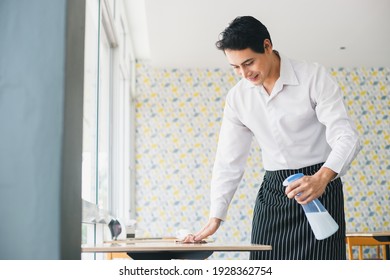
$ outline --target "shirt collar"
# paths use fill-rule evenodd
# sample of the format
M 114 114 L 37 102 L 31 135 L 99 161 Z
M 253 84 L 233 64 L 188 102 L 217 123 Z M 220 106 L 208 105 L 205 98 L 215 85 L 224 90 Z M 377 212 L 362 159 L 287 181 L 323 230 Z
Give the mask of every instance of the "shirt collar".
M 280 59 L 281 63 L 280 70 L 280 76 L 278 80 L 278 82 L 282 84 L 283 85 L 297 85 L 299 84 L 295 71 L 293 67 L 292 62 L 290 59 L 283 55 L 278 52 Z M 243 77 L 248 88 L 251 88 L 256 87 L 258 86 L 254 85 L 244 78 Z

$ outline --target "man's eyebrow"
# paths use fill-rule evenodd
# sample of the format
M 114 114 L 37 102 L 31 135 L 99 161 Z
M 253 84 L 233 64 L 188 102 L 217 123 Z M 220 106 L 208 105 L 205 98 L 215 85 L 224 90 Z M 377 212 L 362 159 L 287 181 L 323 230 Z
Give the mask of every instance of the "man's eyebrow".
M 241 63 L 241 65 L 242 65 L 254 59 L 255 58 L 250 58 L 246 60 Z M 230 64 L 232 66 L 236 66 L 238 65 Z

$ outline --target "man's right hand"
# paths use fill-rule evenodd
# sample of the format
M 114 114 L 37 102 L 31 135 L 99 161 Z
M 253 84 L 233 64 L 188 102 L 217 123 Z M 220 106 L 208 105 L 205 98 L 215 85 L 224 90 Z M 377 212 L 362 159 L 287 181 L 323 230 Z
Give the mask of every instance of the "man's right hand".
M 194 235 L 192 234 L 188 235 L 184 238 L 183 242 L 188 243 L 199 242 L 205 239 L 209 236 L 215 233 L 218 229 L 220 225 L 222 220 L 217 218 L 210 218 L 207 224 L 198 232 Z

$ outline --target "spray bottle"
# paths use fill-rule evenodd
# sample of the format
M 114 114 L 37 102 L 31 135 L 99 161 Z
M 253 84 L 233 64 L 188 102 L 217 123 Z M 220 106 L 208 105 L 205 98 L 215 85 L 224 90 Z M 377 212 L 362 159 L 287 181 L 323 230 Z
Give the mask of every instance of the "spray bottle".
M 329 237 L 337 231 L 339 227 L 338 225 L 321 203 L 318 199 L 314 199 L 314 200 L 306 204 L 302 205 L 303 209 L 311 227 L 316 239 L 318 240 L 322 240 Z M 291 183 L 305 175 L 302 173 L 298 173 L 290 176 L 283 181 L 283 186 L 287 186 Z

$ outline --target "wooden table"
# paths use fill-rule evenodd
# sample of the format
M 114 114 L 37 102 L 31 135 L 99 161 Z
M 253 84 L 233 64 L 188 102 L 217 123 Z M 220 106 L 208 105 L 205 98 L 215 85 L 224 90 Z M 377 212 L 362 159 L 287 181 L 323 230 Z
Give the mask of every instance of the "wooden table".
M 384 248 L 383 254 L 385 259 L 390 259 L 390 231 L 381 231 L 377 232 L 346 232 L 346 242 L 349 248 L 349 258 L 352 259 L 352 246 L 356 245 L 360 246 L 359 249 L 359 259 L 362 259 L 362 250 L 361 246 L 383 246 Z
M 141 260 L 157 260 L 180 259 L 205 259 L 212 255 L 213 252 L 224 251 L 250 251 L 271 250 L 272 246 L 266 245 L 244 244 L 240 243 L 222 244 L 214 242 L 200 243 L 188 243 L 184 244 L 172 239 L 157 238 L 155 239 L 140 239 L 117 241 L 102 244 L 92 245 L 82 245 L 82 253 L 127 253 L 132 259 Z

